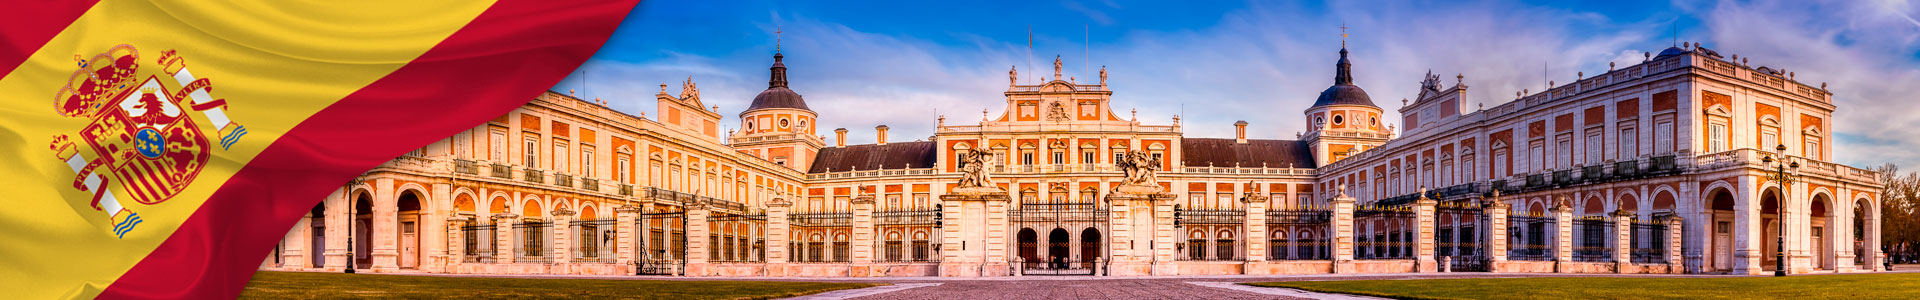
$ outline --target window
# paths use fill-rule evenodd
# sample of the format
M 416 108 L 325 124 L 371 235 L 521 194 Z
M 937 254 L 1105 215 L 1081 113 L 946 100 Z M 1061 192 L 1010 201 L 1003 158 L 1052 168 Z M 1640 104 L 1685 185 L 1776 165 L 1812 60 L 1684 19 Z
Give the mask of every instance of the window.
M 568 147 L 564 144 L 556 143 L 554 148 L 553 155 L 552 170 L 556 173 L 562 173 L 569 172 L 570 162 L 571 162 L 568 157 Z
M 1708 153 L 1726 151 L 1726 125 L 1718 122 L 1708 125 Z
M 652 164 L 649 171 L 649 181 L 648 185 L 654 187 L 661 187 L 661 182 L 662 166 L 660 162 L 656 160 Z
M 1507 169 L 1507 154 L 1503 148 L 1494 152 L 1492 163 L 1493 167 L 1492 172 L 1495 176 L 1502 176 Z
M 1054 151 L 1052 157 L 1051 163 L 1056 164 L 1062 164 L 1066 163 L 1065 160 L 1064 151 Z
M 914 194 L 914 208 L 919 209 L 931 209 L 931 207 L 928 203 L 929 199 L 929 194 Z
M 1782 145 L 1778 139 L 1777 129 L 1775 129 L 1768 127 L 1770 128 L 1765 128 L 1761 134 L 1761 143 L 1758 145 L 1760 149 L 1770 149 L 1778 145 Z
M 487 159 L 498 162 L 507 159 L 507 147 L 508 140 L 504 131 L 493 131 L 490 136 L 490 155 Z
M 1603 155 L 1603 147 L 1602 135 L 1598 132 L 1593 132 L 1588 135 L 1586 143 L 1586 149 L 1587 155 L 1586 164 L 1591 165 L 1596 165 L 1601 163 Z
M 1527 169 L 1530 171 L 1537 171 L 1545 169 L 1546 157 L 1544 150 L 1544 144 L 1536 140 L 1529 149 L 1529 155 L 1531 166 Z
M 1113 160 L 1110 162 L 1117 164 L 1126 160 L 1124 158 L 1125 153 L 1114 153 L 1113 156 Z
M 596 174 L 596 170 L 593 162 L 596 160 L 595 154 L 593 149 L 586 147 L 582 147 L 580 158 L 581 172 L 584 177 L 594 177 Z
M 1659 154 L 1673 151 L 1674 139 L 1674 126 L 1673 122 L 1669 120 L 1656 123 L 1655 128 L 1656 133 L 1654 149 L 1654 153 Z
M 529 134 L 523 137 L 524 144 L 522 164 L 529 167 L 533 167 L 537 166 L 537 147 L 538 135 Z
M 472 153 L 471 142 L 472 136 L 470 132 L 462 132 L 454 135 L 454 146 L 456 158 L 467 159 L 472 158 Z
M 1343 115 L 1339 115 L 1337 114 L 1333 116 L 1332 121 L 1333 119 L 1333 124 L 1338 125 L 1343 125 L 1344 123 L 1344 119 Z
M 1620 160 L 1626 160 L 1631 159 L 1636 156 L 1638 152 L 1637 145 L 1637 134 L 1634 128 L 1622 128 L 1619 137 L 1619 148 L 1617 151 Z
M 1034 153 L 1030 152 L 1023 152 L 1021 156 L 1021 164 L 1026 165 L 1030 165 L 1034 164 Z
M 1820 148 L 1820 141 L 1818 137 L 1812 136 L 1805 136 L 1805 145 L 1803 149 L 1803 153 L 1807 158 L 1817 160 L 1821 159 L 1822 148 Z
M 631 175 L 630 173 L 631 165 L 630 158 L 623 155 L 618 158 L 617 163 L 616 177 L 615 180 L 622 182 L 630 182 Z
M 1162 159 L 1163 154 L 1160 152 L 1155 152 L 1151 154 L 1151 158 L 1155 161 L 1161 161 Z
M 1470 156 L 1463 156 L 1460 163 L 1460 177 L 1454 182 L 1460 182 L 1471 181 L 1477 179 L 1474 175 L 1474 172 L 1476 168 L 1473 160 L 1473 156 L 1469 155 Z
M 1095 159 L 1096 155 L 1093 150 L 1087 150 L 1083 152 L 1083 154 L 1080 163 L 1087 164 L 1096 163 Z
M 1552 164 L 1555 166 L 1565 166 L 1572 163 L 1573 159 L 1572 155 L 1573 149 L 1571 136 L 1562 136 L 1557 139 L 1556 146 L 1556 161 Z

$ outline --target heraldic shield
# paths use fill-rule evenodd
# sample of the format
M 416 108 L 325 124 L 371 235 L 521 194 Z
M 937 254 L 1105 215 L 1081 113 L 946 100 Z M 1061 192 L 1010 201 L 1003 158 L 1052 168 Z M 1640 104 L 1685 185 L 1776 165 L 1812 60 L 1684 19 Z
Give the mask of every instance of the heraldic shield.
M 138 51 L 132 45 L 118 45 L 89 59 L 75 59 L 79 68 L 56 94 L 54 107 L 61 115 L 92 120 L 78 133 L 77 141 L 67 135 L 56 136 L 50 148 L 77 173 L 73 187 L 93 193 L 91 206 L 106 213 L 115 225 L 115 234 L 122 236 L 139 222 L 139 217 L 121 204 L 122 199 L 131 198 L 134 202 L 150 205 L 162 203 L 184 191 L 209 161 L 213 145 L 203 127 L 188 114 L 189 110 L 200 111 L 214 123 L 216 131 L 231 128 L 222 142 L 223 149 L 244 133 L 244 129 L 228 121 L 223 111 L 224 100 L 209 100 L 210 82 L 205 79 L 196 79 L 184 69 L 185 62 L 169 50 L 158 60 L 159 70 L 178 81 L 180 87 L 170 94 L 160 75 L 143 72 Z M 117 181 L 125 193 L 124 198 L 103 186 Z

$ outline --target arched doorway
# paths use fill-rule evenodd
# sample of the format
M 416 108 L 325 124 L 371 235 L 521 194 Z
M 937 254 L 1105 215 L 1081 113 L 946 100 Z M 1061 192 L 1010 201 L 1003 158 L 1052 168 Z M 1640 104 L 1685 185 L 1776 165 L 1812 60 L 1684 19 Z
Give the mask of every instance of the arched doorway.
M 1831 199 L 1825 194 L 1816 194 L 1810 204 L 1809 215 L 1810 219 L 1809 238 L 1809 250 L 1811 254 L 1813 266 L 1817 269 L 1826 270 L 1834 270 L 1833 255 L 1831 242 L 1828 238 L 1833 227 L 1831 223 L 1832 218 L 1830 206 Z
M 349 225 L 353 228 L 351 237 L 352 243 L 351 247 L 353 268 L 360 269 L 372 268 L 372 224 L 373 220 L 372 209 L 372 199 L 370 193 L 363 190 L 354 197 L 353 211 L 349 212 L 353 219 Z
M 1049 232 L 1049 241 L 1047 251 L 1047 261 L 1050 269 L 1062 269 L 1066 268 L 1065 264 L 1071 260 L 1070 256 L 1068 252 L 1071 239 L 1067 230 L 1060 228 L 1055 228 Z
M 1090 267 L 1092 263 L 1096 262 L 1097 258 L 1103 257 L 1100 244 L 1101 240 L 1100 233 L 1096 228 L 1086 228 L 1081 233 L 1081 240 L 1080 261 L 1087 264 Z
M 1761 219 L 1762 229 L 1757 233 L 1753 235 L 1761 241 L 1761 270 L 1772 271 L 1776 269 L 1779 254 L 1781 221 L 1780 214 L 1781 213 L 1779 191 L 1778 189 L 1768 188 L 1761 195 Z
M 1019 254 L 1022 259 L 1022 261 L 1030 265 L 1040 261 L 1037 251 L 1037 234 L 1032 228 L 1023 228 L 1017 235 L 1017 241 L 1019 245 Z
M 1711 217 L 1709 232 L 1711 236 L 1710 243 L 1709 263 L 1706 268 L 1713 271 L 1731 271 L 1733 247 L 1733 217 L 1734 199 L 1732 193 L 1725 189 L 1717 189 L 1710 193 L 1708 206 Z
M 1870 217 L 1870 207 L 1871 203 L 1866 199 L 1861 199 L 1856 201 L 1854 206 L 1852 230 L 1853 229 L 1852 238 L 1854 261 L 1856 268 L 1865 270 L 1872 268 L 1867 264 L 1870 260 L 1871 254 L 1870 244 L 1867 239 L 1868 226 L 1876 225 L 1866 220 Z
M 326 244 L 326 212 L 325 201 L 322 201 L 310 210 L 310 218 L 309 220 L 311 236 L 311 243 L 307 254 L 311 261 L 310 268 L 321 268 L 325 267 L 325 254 L 327 249 Z
M 401 193 L 396 203 L 397 213 L 397 226 L 395 236 L 399 237 L 398 244 L 398 266 L 403 269 L 417 269 L 420 259 L 420 237 L 421 203 L 419 194 L 413 190 L 408 190 Z

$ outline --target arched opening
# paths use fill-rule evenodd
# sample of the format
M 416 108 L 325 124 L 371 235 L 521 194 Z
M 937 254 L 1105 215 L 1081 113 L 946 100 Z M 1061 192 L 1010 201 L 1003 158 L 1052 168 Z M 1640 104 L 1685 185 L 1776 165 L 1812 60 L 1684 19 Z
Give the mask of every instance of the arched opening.
M 1616 206 L 1617 210 L 1620 210 L 1632 213 L 1636 216 L 1643 216 L 1642 212 L 1639 210 L 1639 206 L 1637 198 L 1630 194 L 1622 194 L 1619 198 Z
M 1711 270 L 1718 271 L 1729 271 L 1732 265 L 1733 233 L 1734 196 L 1731 191 L 1724 189 L 1716 189 L 1709 193 L 1708 202 L 1709 212 L 1711 216 L 1710 227 L 1711 240 L 1710 263 L 1706 267 Z
M 352 242 L 351 248 L 353 264 L 353 268 L 360 269 L 370 268 L 372 264 L 372 224 L 373 220 L 372 209 L 372 199 L 370 193 L 363 191 L 354 197 L 354 208 L 351 214 L 353 218 L 350 225 L 353 230 L 350 238 Z
M 1866 199 L 1858 199 L 1854 206 L 1852 230 L 1853 228 L 1852 238 L 1854 263 L 1858 269 L 1870 269 L 1868 262 L 1871 255 L 1867 232 L 1869 232 L 1868 227 L 1876 224 L 1867 221 L 1870 216 L 1870 207 L 1871 203 Z
M 312 235 L 311 242 L 307 255 L 310 257 L 311 262 L 310 267 L 317 268 L 325 267 L 325 255 L 321 255 L 327 252 L 326 242 L 326 201 L 322 201 L 311 209 L 309 222 Z
M 1083 230 L 1081 234 L 1081 240 L 1080 261 L 1090 264 L 1096 261 L 1097 258 L 1104 257 L 1100 245 L 1101 238 L 1099 230 L 1090 227 Z
M 509 200 L 504 197 L 495 197 L 490 201 L 491 203 L 488 216 L 478 216 L 482 220 L 491 219 L 491 214 L 501 214 L 510 213 L 509 206 Z
M 418 246 L 422 245 L 420 238 L 421 202 L 419 194 L 413 190 L 408 190 L 401 193 L 396 203 L 397 213 L 397 223 L 396 234 L 399 238 L 398 245 L 399 251 L 398 264 L 401 269 L 417 269 L 420 259 L 420 251 Z
M 1781 211 L 1779 189 L 1767 188 L 1761 195 L 1761 221 L 1762 227 L 1760 232 L 1754 235 L 1762 241 L 1762 270 L 1770 271 L 1775 270 L 1778 259 L 1782 225 L 1780 215 Z
M 1037 250 L 1037 234 L 1032 228 L 1024 228 L 1017 233 L 1017 240 L 1019 244 L 1019 254 L 1023 261 L 1029 264 L 1040 262 Z
M 1673 212 L 1676 206 L 1675 196 L 1669 192 L 1662 191 L 1657 193 L 1654 198 L 1653 205 L 1653 212 Z
M 1057 269 L 1064 269 L 1067 262 L 1071 260 L 1070 256 L 1068 252 L 1069 248 L 1068 244 L 1071 240 L 1067 230 L 1060 228 L 1055 228 L 1049 232 L 1048 254 L 1047 256 L 1050 268 Z
M 1831 270 L 1835 267 L 1833 263 L 1834 259 L 1831 242 L 1828 238 L 1833 227 L 1831 223 L 1832 218 L 1830 206 L 1831 199 L 1825 194 L 1816 194 L 1809 205 L 1809 245 L 1807 249 L 1811 252 L 1815 268 L 1825 270 Z

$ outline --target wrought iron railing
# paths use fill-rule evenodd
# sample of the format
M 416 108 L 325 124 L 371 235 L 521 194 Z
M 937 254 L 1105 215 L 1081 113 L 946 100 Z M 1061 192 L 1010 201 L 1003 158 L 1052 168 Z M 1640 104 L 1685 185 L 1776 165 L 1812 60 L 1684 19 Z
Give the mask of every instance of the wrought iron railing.
M 543 171 L 535 169 L 525 169 L 524 172 L 523 180 L 528 182 L 537 183 L 544 183 L 545 179 L 545 174 Z
M 478 167 L 474 161 L 455 158 L 457 159 L 453 159 L 454 171 L 459 174 L 476 175 L 478 174 Z
M 490 165 L 490 175 L 497 178 L 512 179 L 511 166 L 509 165 L 495 163 Z
M 573 181 L 574 177 L 572 175 L 563 173 L 558 173 L 556 172 L 553 177 L 554 177 L 553 184 L 556 185 L 566 187 L 572 187 L 574 182 Z

